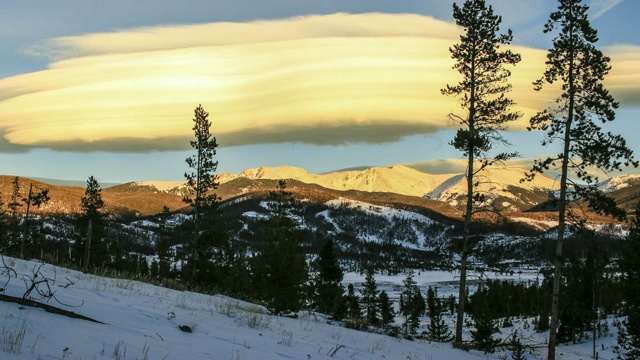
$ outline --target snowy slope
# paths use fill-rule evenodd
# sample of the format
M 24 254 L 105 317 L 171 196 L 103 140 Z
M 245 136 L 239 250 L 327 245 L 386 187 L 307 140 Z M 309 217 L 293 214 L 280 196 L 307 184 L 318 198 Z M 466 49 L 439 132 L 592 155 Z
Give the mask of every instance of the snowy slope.
M 99 277 L 45 264 L 41 269 L 47 277 L 57 280 L 51 282 L 52 289 L 59 301 L 70 306 L 61 305 L 52 300 L 48 303 L 104 323 L 96 323 L 46 312 L 42 309 L 27 307 L 22 311 L 16 303 L 0 302 L 0 312 L 4 313 L 3 336 L 6 340 L 0 341 L 0 359 L 39 359 L 43 360 L 64 359 L 178 359 L 182 360 L 199 359 L 423 359 L 496 359 L 508 357 L 508 352 L 485 355 L 479 352 L 453 349 L 449 343 L 442 344 L 405 340 L 367 332 L 361 332 L 329 324 L 323 315 L 301 312 L 298 319 L 270 316 L 261 307 L 220 295 L 212 296 L 172 290 L 139 282 Z M 31 275 L 38 263 L 5 258 L 8 264 L 17 271 L 19 277 L 11 280 L 6 288 L 7 295 L 20 296 L 26 291 L 21 277 Z M 559 359 L 580 359 L 589 357 L 591 343 L 558 347 Z M 455 274 L 441 273 L 425 274 L 417 278 L 422 286 L 425 282 L 454 280 Z M 603 358 L 614 358 L 610 349 L 614 338 L 598 339 L 597 349 L 607 348 L 599 354 Z M 545 334 L 536 334 L 528 330 L 525 334 L 534 343 L 544 346 Z M 397 289 L 401 277 L 380 277 L 380 284 L 389 284 Z M 345 277 L 354 282 L 362 282 L 362 277 L 354 274 Z M 192 329 L 191 333 L 180 331 L 179 326 L 186 326 Z M 506 337 L 510 331 L 503 328 L 503 334 L 498 336 Z
M 518 193 L 514 193 L 512 188 L 516 187 L 527 191 L 542 190 L 547 191 L 558 188 L 558 185 L 556 181 L 543 175 L 537 175 L 534 181 L 530 181 L 521 182 L 527 171 L 521 168 L 501 167 L 493 167 L 485 170 L 477 175 L 475 179 L 478 183 L 474 190 L 485 195 L 491 200 L 501 197 L 518 202 L 523 200 Z M 461 174 L 450 178 L 425 196 L 448 203 L 454 206 L 458 205 L 459 198 L 467 194 L 467 181 L 465 175 Z M 537 205 L 532 203 L 526 205 Z

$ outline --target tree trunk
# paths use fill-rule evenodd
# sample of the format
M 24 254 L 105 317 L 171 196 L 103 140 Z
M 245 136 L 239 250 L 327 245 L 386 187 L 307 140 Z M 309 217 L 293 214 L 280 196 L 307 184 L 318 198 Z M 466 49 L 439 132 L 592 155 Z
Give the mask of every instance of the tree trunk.
M 30 186 L 27 199 L 27 205 L 24 222 L 24 226 L 23 235 L 21 241 L 20 253 L 20 257 L 24 259 L 25 255 L 24 253 L 25 247 L 26 239 L 28 236 L 28 231 L 29 229 L 28 222 L 30 210 L 31 199 L 32 193 L 33 183 L 31 183 Z
M 465 212 L 461 256 L 459 291 L 458 300 L 459 300 L 456 324 L 455 342 L 462 343 L 462 335 L 464 316 L 467 268 L 469 229 L 471 223 L 473 210 L 474 172 L 474 167 L 475 115 L 475 58 L 472 58 L 471 63 L 472 72 L 471 79 L 470 104 L 469 113 L 469 136 L 467 148 L 468 152 L 467 179 L 467 202 Z
M 554 263 L 554 277 L 552 297 L 550 327 L 550 331 L 548 349 L 548 360 L 555 360 L 555 350 L 557 339 L 557 325 L 559 313 L 559 302 L 561 278 L 562 278 L 561 268 L 563 263 L 562 253 L 566 222 L 567 198 L 567 189 L 568 169 L 570 150 L 571 136 L 570 132 L 573 118 L 575 100 L 574 100 L 573 67 L 573 52 L 570 52 L 569 77 L 569 86 L 568 113 L 565 126 L 564 143 L 561 178 L 560 183 L 560 191 L 558 217 L 558 235 Z
M 92 233 L 92 221 L 93 220 L 89 219 L 87 232 L 87 236 L 85 250 L 85 269 L 87 270 L 89 269 L 90 253 L 91 249 Z

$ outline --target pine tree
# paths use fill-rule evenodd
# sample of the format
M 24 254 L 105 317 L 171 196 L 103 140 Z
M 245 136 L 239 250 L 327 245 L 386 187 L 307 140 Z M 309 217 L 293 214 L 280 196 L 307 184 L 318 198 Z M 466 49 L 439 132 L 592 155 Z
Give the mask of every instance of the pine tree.
M 24 225 L 23 233 L 20 250 L 20 257 L 25 259 L 25 245 L 28 239 L 30 227 L 29 218 L 31 209 L 31 205 L 39 208 L 50 200 L 48 193 L 49 189 L 43 189 L 31 183 L 29 189 L 27 197 L 20 200 L 26 204 L 26 210 L 24 218 Z
M 548 359 L 555 360 L 556 334 L 558 323 L 563 242 L 565 235 L 565 225 L 575 223 L 579 215 L 570 211 L 568 204 L 573 197 L 578 196 L 587 200 L 592 209 L 599 213 L 611 214 L 617 217 L 624 217 L 624 212 L 616 207 L 615 202 L 603 194 L 596 186 L 598 180 L 590 170 L 595 169 L 608 173 L 630 164 L 638 167 L 638 162 L 633 160 L 633 154 L 623 137 L 602 130 L 601 125 L 614 120 L 618 104 L 601 83 L 610 70 L 610 59 L 594 46 L 598 39 L 596 30 L 591 27 L 587 14 L 588 6 L 581 4 L 582 0 L 559 0 L 558 10 L 552 13 L 544 29 L 545 34 L 557 30 L 552 47 L 547 54 L 546 69 L 542 78 L 535 82 L 535 90 L 541 90 L 544 84 L 562 83 L 562 91 L 554 106 L 535 115 L 530 121 L 530 130 L 539 130 L 547 132 L 542 143 L 545 147 L 559 140 L 563 150 L 556 156 L 536 160 L 527 178 L 532 179 L 536 173 L 542 173 L 560 164 L 561 173 L 559 182 L 560 192 L 556 200 L 559 218 L 554 265 L 555 274 L 552 295 Z M 571 186 L 573 195 L 567 191 Z
M 359 297 L 355 294 L 355 290 L 353 284 L 349 283 L 346 297 L 347 307 L 347 317 L 354 320 L 362 318 L 362 311 Z
M 12 219 L 17 217 L 18 210 L 22 205 L 19 200 L 21 199 L 20 190 L 20 185 L 19 178 L 17 175 L 12 182 L 12 188 L 11 199 L 7 206 L 10 211 Z
M 104 219 L 105 215 L 103 211 L 105 204 L 102 198 L 101 189 L 100 185 L 94 177 L 90 175 L 85 191 L 85 195 L 81 199 L 81 214 L 79 220 L 80 230 L 81 234 L 86 235 L 81 254 L 84 266 L 88 267 L 92 264 L 100 264 L 107 260 L 107 255 L 106 247 L 102 242 L 102 237 L 104 230 Z
M 429 286 L 427 293 L 427 314 L 430 318 L 430 322 L 427 326 L 427 332 L 426 336 L 428 340 L 439 342 L 447 342 L 452 340 L 453 338 L 452 334 L 442 316 L 442 306 L 438 298 L 437 290 Z
M 424 313 L 426 309 L 426 303 L 414 278 L 415 274 L 414 270 L 411 268 L 408 272 L 406 277 L 403 281 L 404 288 L 401 294 L 399 310 L 401 315 L 404 316 L 403 328 L 405 336 L 407 336 L 415 334 L 420 325 L 420 318 Z
M 537 318 L 537 321 L 535 326 L 535 330 L 540 333 L 545 332 L 549 330 L 549 318 L 548 314 L 544 311 L 541 311 Z
M 495 320 L 491 318 L 490 314 L 485 311 L 479 311 L 474 314 L 474 320 L 475 330 L 471 330 L 472 341 L 475 348 L 485 353 L 491 353 L 495 352 L 496 348 L 500 343 L 500 339 L 493 338 L 493 333 L 498 331 Z
M 379 297 L 380 312 L 381 324 L 384 329 L 387 329 L 388 327 L 394 320 L 395 313 L 393 303 L 389 298 L 387 293 L 384 290 L 380 292 Z
M 343 294 L 344 288 L 341 283 L 344 275 L 335 252 L 334 243 L 332 239 L 328 239 L 326 243 L 321 248 L 318 257 L 314 264 L 317 270 L 317 274 L 314 280 L 314 290 L 315 288 L 314 300 L 317 311 L 331 315 L 336 319 L 341 319 L 345 314 L 345 307 Z
M 19 201 L 21 197 L 20 190 L 20 184 L 19 177 L 16 176 L 12 182 L 12 188 L 10 200 L 7 204 L 7 207 L 9 211 L 9 215 L 7 223 L 5 243 L 3 247 L 4 254 L 13 254 L 17 255 L 19 251 L 20 237 L 20 220 L 18 216 L 19 209 L 23 204 Z
M 635 212 L 636 216 L 633 221 L 627 240 L 623 245 L 622 259 L 620 259 L 621 283 L 621 288 L 624 295 L 624 312 L 627 316 L 620 327 L 618 335 L 618 359 L 640 359 L 640 205 L 637 205 Z
M 8 236 L 7 225 L 7 215 L 4 209 L 4 202 L 0 195 L 0 254 L 7 254 L 8 241 L 7 236 Z
M 522 343 L 522 335 L 516 328 L 508 338 L 506 342 L 508 349 L 512 352 L 511 356 L 512 360 L 526 360 L 525 354 L 526 350 L 530 347 Z
M 467 158 L 466 178 L 467 182 L 467 191 L 461 254 L 459 293 L 459 298 L 463 298 L 466 281 L 469 231 L 476 205 L 484 203 L 484 196 L 475 190 L 479 173 L 490 165 L 507 160 L 517 154 L 501 153 L 492 158 L 488 155 L 495 145 L 507 144 L 499 132 L 506 129 L 509 122 L 517 120 L 522 114 L 508 110 L 515 103 L 504 95 L 512 89 L 507 80 L 511 73 L 504 65 L 516 65 L 520 60 L 520 55 L 507 50 L 502 52 L 500 47 L 511 43 L 512 35 L 509 29 L 506 34 L 498 34 L 502 18 L 494 13 L 492 7 L 487 7 L 484 0 L 467 0 L 461 8 L 453 3 L 453 16 L 457 24 L 463 28 L 464 32 L 460 37 L 460 42 L 449 49 L 456 63 L 453 68 L 459 72 L 463 78 L 458 84 L 441 90 L 442 94 L 457 97 L 465 115 L 450 114 L 450 118 L 461 125 L 451 145 L 462 152 Z M 464 314 L 464 301 L 459 301 L 456 326 L 456 341 L 461 343 Z
M 193 171 L 190 173 L 186 172 L 184 175 L 187 180 L 187 190 L 190 196 L 185 196 L 183 200 L 194 208 L 194 217 L 195 227 L 194 236 L 192 244 L 191 268 L 191 276 L 195 280 L 197 276 L 197 267 L 199 252 L 206 250 L 207 246 L 200 243 L 201 228 L 203 217 L 212 211 L 217 209 L 217 205 L 220 199 L 214 192 L 218 186 L 217 176 L 214 174 L 217 169 L 218 163 L 214 158 L 218 145 L 214 136 L 210 133 L 211 123 L 208 119 L 209 113 L 205 111 L 201 104 L 194 111 L 193 128 L 195 140 L 190 141 L 190 145 L 195 149 L 196 153 L 186 159 L 186 162 Z
M 294 202 L 292 194 L 286 190 L 286 182 L 281 180 L 276 191 L 270 192 L 268 204 L 271 213 L 266 225 L 263 242 L 259 248 L 259 254 L 253 258 L 254 286 L 258 297 L 263 299 L 271 312 L 275 314 L 283 314 L 289 312 L 296 312 L 301 309 L 305 296 L 305 283 L 308 277 L 308 273 L 305 254 L 301 244 L 301 234 L 297 227 L 297 223 L 290 215 Z
M 366 320 L 372 325 L 378 325 L 380 321 L 379 314 L 379 303 L 377 285 L 375 280 L 373 268 L 369 267 L 367 270 L 365 281 L 363 285 L 363 289 L 361 290 L 362 298 L 361 302 L 364 308 Z

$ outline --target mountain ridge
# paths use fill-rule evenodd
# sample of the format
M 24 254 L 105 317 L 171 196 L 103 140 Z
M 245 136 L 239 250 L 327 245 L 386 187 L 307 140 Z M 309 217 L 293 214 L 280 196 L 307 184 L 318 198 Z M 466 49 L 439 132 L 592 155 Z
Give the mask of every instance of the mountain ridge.
M 466 200 L 466 180 L 464 174 L 430 174 L 402 165 L 369 168 L 362 170 L 346 170 L 321 174 L 313 174 L 302 168 L 285 165 L 274 167 L 261 167 L 248 169 L 236 174 L 226 173 L 217 174 L 220 186 L 216 192 L 224 200 L 240 197 L 253 192 L 267 192 L 274 189 L 278 180 L 286 179 L 300 191 L 310 193 L 326 192 L 322 197 L 330 196 L 339 197 L 342 192 L 353 192 L 360 198 L 381 196 L 376 194 L 395 194 L 399 196 L 423 198 L 444 203 L 460 210 Z M 522 181 L 527 170 L 514 167 L 495 167 L 486 170 L 476 178 L 479 182 L 476 189 L 487 196 L 487 205 L 500 212 L 509 211 L 513 212 L 534 210 L 537 206 L 549 200 L 549 194 L 558 188 L 558 182 L 541 174 L 532 181 Z M 122 213 L 152 214 L 161 212 L 166 206 L 171 212 L 187 208 L 182 199 L 186 193 L 185 181 L 158 181 L 148 180 L 132 182 L 104 188 L 103 193 L 108 207 Z M 79 201 L 84 192 L 83 187 L 55 185 L 20 177 L 23 197 L 28 190 L 29 182 L 33 182 L 39 187 L 52 188 L 53 202 L 33 211 L 73 213 L 79 211 Z M 640 175 L 623 175 L 600 182 L 603 191 L 620 193 L 620 201 L 633 202 L 640 200 L 634 194 L 640 183 Z M 11 197 L 11 182 L 14 176 L 3 176 L 0 182 L 0 193 L 6 204 Z

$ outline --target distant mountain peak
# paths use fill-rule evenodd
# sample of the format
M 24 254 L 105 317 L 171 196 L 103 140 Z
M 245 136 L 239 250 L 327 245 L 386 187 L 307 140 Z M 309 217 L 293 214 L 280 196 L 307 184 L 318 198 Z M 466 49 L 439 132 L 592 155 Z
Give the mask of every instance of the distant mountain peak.
M 185 187 L 185 181 L 153 181 L 149 180 L 147 181 L 143 181 L 135 182 L 136 185 L 143 186 L 148 186 L 153 187 L 159 191 L 166 192 L 178 188 Z
M 640 175 L 636 174 L 627 174 L 624 175 L 613 177 L 600 182 L 598 186 L 602 192 L 608 193 L 628 187 L 633 183 L 640 183 Z

